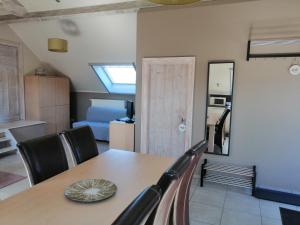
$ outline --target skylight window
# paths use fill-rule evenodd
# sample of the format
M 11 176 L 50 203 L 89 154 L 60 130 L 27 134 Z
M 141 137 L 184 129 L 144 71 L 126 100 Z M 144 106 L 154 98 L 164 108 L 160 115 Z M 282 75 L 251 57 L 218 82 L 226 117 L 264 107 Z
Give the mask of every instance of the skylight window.
M 124 94 L 135 94 L 136 84 L 136 71 L 134 65 L 135 64 L 90 64 L 93 70 L 101 82 L 105 87 L 109 93 Z
M 114 66 L 104 66 L 104 69 L 107 74 L 112 82 L 112 83 L 117 84 L 136 84 L 136 72 L 134 67 L 132 66 L 134 65 L 123 65 L 121 66 L 118 65 Z

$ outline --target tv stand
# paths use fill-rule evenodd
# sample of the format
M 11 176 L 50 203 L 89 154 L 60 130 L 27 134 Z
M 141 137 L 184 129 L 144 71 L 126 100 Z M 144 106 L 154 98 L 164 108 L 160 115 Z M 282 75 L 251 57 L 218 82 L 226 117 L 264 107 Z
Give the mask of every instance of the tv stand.
M 122 118 L 115 120 L 118 121 L 123 122 L 131 124 L 135 123 L 135 120 L 131 118 L 125 117 L 126 118 Z
M 120 121 L 116 120 L 110 122 L 109 131 L 109 145 L 110 149 L 117 149 L 130 151 L 134 151 L 134 131 L 135 125 L 133 120 L 133 123 L 128 123 L 128 117 L 126 121 Z

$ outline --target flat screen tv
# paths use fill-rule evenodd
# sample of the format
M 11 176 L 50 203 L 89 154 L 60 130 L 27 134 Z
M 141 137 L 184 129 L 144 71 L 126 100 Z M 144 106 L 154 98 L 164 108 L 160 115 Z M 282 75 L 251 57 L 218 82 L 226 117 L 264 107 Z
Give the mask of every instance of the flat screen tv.
M 134 123 L 133 117 L 134 115 L 134 102 L 132 101 L 126 101 L 126 107 L 128 120 L 125 122 L 130 123 Z

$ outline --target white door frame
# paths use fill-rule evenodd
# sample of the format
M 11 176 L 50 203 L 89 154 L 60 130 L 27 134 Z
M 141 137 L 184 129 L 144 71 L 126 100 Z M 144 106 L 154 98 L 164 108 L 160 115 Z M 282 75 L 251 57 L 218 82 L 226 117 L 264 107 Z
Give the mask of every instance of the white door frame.
M 191 147 L 192 141 L 192 131 L 193 109 L 194 83 L 195 79 L 195 65 L 196 57 L 161 57 L 159 58 L 143 58 L 142 63 L 142 91 L 141 100 L 142 98 L 141 107 L 141 153 L 148 153 L 148 105 L 149 99 L 150 81 L 149 83 L 150 76 L 149 69 L 151 65 L 156 64 L 169 64 L 167 63 L 176 64 L 185 64 L 189 65 L 188 79 L 188 88 L 189 90 L 187 98 L 187 107 L 186 124 L 187 130 L 186 128 L 185 144 L 186 148 L 185 151 Z

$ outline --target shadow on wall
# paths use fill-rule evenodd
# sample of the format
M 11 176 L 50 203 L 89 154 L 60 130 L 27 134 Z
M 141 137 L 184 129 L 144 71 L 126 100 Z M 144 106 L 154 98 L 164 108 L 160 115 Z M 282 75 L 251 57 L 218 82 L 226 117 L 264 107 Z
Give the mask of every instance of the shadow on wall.
M 69 19 L 61 19 L 63 20 L 59 20 L 60 25 L 63 32 L 68 35 L 73 36 L 79 36 L 81 32 L 80 32 L 79 28 L 75 22 Z

